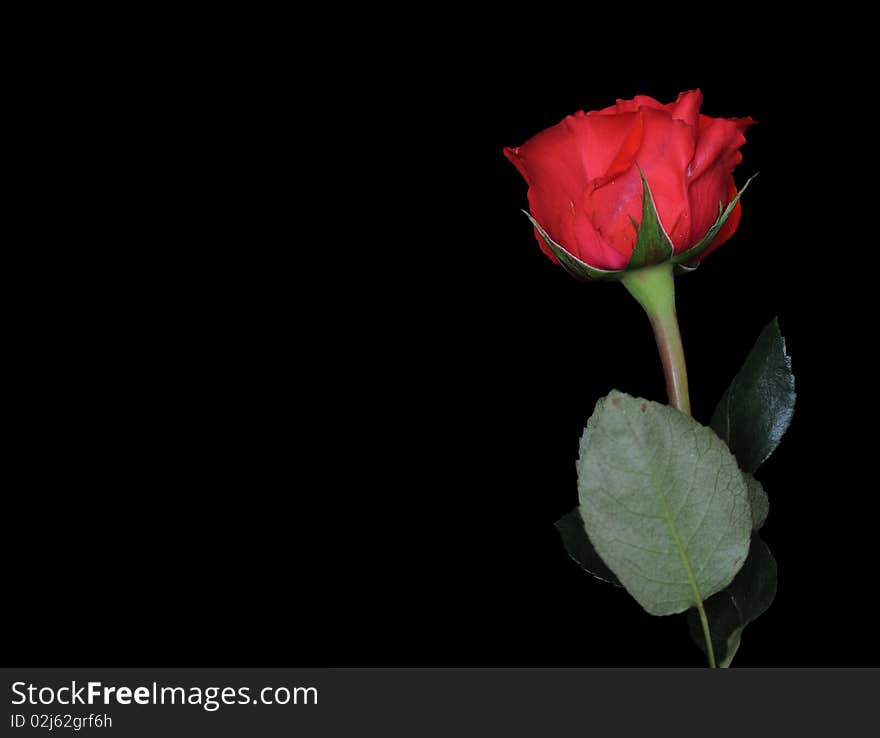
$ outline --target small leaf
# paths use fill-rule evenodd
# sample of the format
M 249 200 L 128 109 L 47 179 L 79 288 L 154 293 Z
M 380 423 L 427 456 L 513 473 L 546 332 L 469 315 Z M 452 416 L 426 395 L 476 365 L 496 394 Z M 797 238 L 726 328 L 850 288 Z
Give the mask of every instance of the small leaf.
M 696 259 L 705 251 L 715 238 L 733 211 L 740 198 L 745 192 L 750 183 L 757 175 L 757 173 L 749 178 L 743 186 L 735 196 L 724 209 L 723 203 L 719 203 L 719 216 L 701 240 L 695 245 L 689 249 L 676 255 L 673 260 L 677 264 L 684 264 L 692 261 Z
M 643 171 L 639 168 L 643 187 L 642 220 L 640 225 L 636 225 L 634 219 L 632 222 L 637 231 L 637 239 L 635 247 L 626 268 L 632 269 L 667 261 L 673 254 L 674 248 L 660 221 L 651 191 Z
M 712 431 L 671 407 L 613 392 L 599 402 L 588 423 L 578 467 L 579 504 L 586 531 L 598 554 L 629 592 L 652 615 L 680 613 L 729 585 L 748 553 L 751 519 L 745 482 L 732 454 Z
M 740 645 L 742 630 L 767 610 L 771 605 L 777 591 L 777 565 L 768 547 L 757 534 L 753 534 L 748 557 L 740 572 L 726 589 L 707 600 L 705 606 L 714 652 L 719 665 L 724 668 L 729 666 Z M 688 613 L 688 623 L 692 639 L 705 653 L 705 641 L 698 613 L 694 610 Z
M 762 527 L 769 513 L 769 499 L 761 483 L 750 474 L 744 473 L 752 519 L 752 530 L 757 531 Z
M 592 267 L 570 253 L 552 239 L 539 223 L 527 211 L 523 211 L 548 247 L 567 271 L 576 278 L 585 281 L 616 279 L 622 274 L 624 270 L 605 270 Z
M 744 471 L 753 473 L 775 450 L 792 419 L 796 394 L 790 359 L 786 353 L 784 340 L 779 329 L 778 321 L 775 317 L 763 330 L 742 367 L 725 392 L 714 412 L 710 425 L 732 451 Z
M 561 537 L 566 550 L 570 557 L 582 567 L 587 572 L 598 579 L 608 582 L 616 586 L 621 586 L 617 578 L 599 557 L 586 534 L 579 509 L 576 507 L 558 520 L 555 525 Z

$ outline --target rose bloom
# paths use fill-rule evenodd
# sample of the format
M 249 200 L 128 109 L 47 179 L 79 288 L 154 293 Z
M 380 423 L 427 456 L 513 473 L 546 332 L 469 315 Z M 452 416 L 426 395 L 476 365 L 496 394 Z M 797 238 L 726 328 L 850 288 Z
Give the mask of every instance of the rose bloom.
M 754 121 L 750 117 L 729 119 L 708 117 L 699 113 L 703 94 L 698 90 L 681 93 L 676 101 L 665 105 L 648 96 L 638 96 L 599 111 L 574 113 L 515 148 L 505 148 L 504 152 L 529 184 L 528 197 L 531 214 L 554 241 L 571 254 L 595 269 L 616 270 L 625 268 L 636 244 L 636 227 L 642 220 L 643 187 L 639 169 L 645 174 L 662 226 L 678 255 L 701 241 L 719 216 L 719 203 L 726 206 L 738 192 L 731 172 L 742 159 L 739 149 L 745 142 L 744 133 Z M 738 224 L 741 212 L 739 201 L 711 244 L 697 258 L 702 259 L 731 236 Z M 559 262 L 536 231 L 540 246 L 554 262 Z

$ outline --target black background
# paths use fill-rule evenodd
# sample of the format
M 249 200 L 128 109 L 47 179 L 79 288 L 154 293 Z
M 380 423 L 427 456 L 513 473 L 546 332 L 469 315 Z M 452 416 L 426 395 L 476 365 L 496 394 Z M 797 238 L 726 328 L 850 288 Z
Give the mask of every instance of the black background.
M 647 320 L 618 284 L 578 284 L 541 254 L 524 215 L 526 185 L 501 153 L 577 109 L 592 110 L 641 93 L 669 102 L 682 90 L 701 87 L 709 116 L 754 116 L 737 182 L 757 171 L 736 236 L 676 287 L 695 417 L 704 422 L 765 323 L 778 314 L 792 357 L 799 392 L 795 420 L 778 451 L 758 473 L 771 499 L 764 535 L 780 566 L 775 605 L 745 633 L 738 666 L 878 664 L 873 608 L 877 508 L 872 460 L 875 371 L 870 178 L 858 59 L 817 54 L 814 34 L 703 31 L 589 33 L 555 36 L 525 20 L 471 26 L 440 18 L 410 23 L 405 34 L 328 37 L 322 53 L 306 53 L 264 18 L 217 33 L 198 24 L 144 39 L 127 27 L 34 70 L 49 112 L 22 151 L 39 161 L 18 193 L 30 216 L 19 267 L 6 276 L 21 291 L 8 316 L 21 344 L 10 356 L 16 368 L 4 531 L 5 662 L 28 666 L 702 665 L 682 617 L 649 617 L 625 594 L 581 573 L 560 547 L 552 523 L 574 505 L 577 440 L 597 398 L 614 388 L 660 401 L 665 396 L 662 375 Z

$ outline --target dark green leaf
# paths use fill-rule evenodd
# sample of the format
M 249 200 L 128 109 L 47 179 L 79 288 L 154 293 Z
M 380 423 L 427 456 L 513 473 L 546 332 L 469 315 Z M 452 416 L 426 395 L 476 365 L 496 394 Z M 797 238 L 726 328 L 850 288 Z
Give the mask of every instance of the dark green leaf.
M 685 251 L 675 256 L 673 260 L 676 264 L 685 264 L 694 260 L 700 256 L 713 241 L 734 209 L 736 204 L 744 193 L 750 183 L 757 175 L 757 173 L 749 178 L 736 195 L 728 204 L 725 209 L 723 203 L 719 203 L 719 216 L 701 240 L 696 245 Z
M 795 401 L 795 386 L 789 358 L 786 353 L 784 340 L 779 329 L 778 321 L 774 318 L 762 332 L 742 367 L 725 392 L 714 412 L 710 425 L 732 451 L 744 471 L 753 473 L 776 448 L 792 419 Z
M 767 610 L 775 597 L 777 586 L 777 566 L 768 547 L 755 532 L 752 537 L 748 558 L 740 571 L 728 587 L 705 602 L 705 606 L 714 652 L 719 666 L 728 668 L 739 647 L 743 629 Z M 689 630 L 694 641 L 705 653 L 705 641 L 697 610 L 692 610 L 688 615 Z
M 660 221 L 651 191 L 643 171 L 639 167 L 643 188 L 642 219 L 639 225 L 633 224 L 637 231 L 637 241 L 630 259 L 627 265 L 627 269 L 638 268 L 666 261 L 672 256 L 674 248 Z
M 579 509 L 576 507 L 557 521 L 555 525 L 561 537 L 566 550 L 570 557 L 592 576 L 618 586 L 622 586 L 617 578 L 599 557 L 586 534 Z
M 751 523 L 745 480 L 729 450 L 712 431 L 671 407 L 614 391 L 599 401 L 586 429 L 577 470 L 580 508 L 586 531 L 597 553 L 629 592 L 650 614 L 663 615 L 681 612 L 726 587 L 744 562 L 749 546 Z
M 621 270 L 605 270 L 592 267 L 570 253 L 552 239 L 539 223 L 528 212 L 523 211 L 546 244 L 562 265 L 572 276 L 583 281 L 605 280 L 618 278 L 624 272 Z

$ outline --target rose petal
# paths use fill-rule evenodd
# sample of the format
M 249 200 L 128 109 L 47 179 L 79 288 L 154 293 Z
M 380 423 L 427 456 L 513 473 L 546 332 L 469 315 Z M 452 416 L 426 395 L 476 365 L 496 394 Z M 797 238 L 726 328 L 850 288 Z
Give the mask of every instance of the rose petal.
M 607 171 L 609 165 L 634 136 L 638 143 L 638 132 L 639 117 L 636 113 L 612 117 L 602 120 L 579 113 L 565 119 L 559 124 L 540 133 L 519 147 L 505 149 L 504 154 L 517 168 L 529 184 L 530 213 L 561 246 L 591 266 L 602 269 L 618 269 L 625 265 L 629 251 L 619 252 L 603 240 L 589 219 L 585 194 L 589 182 Z M 555 259 L 539 238 L 539 243 L 548 255 Z M 627 166 L 631 166 L 632 153 L 627 154 Z
M 578 147 L 578 138 L 585 135 L 583 131 L 584 121 L 573 116 L 568 116 L 560 123 L 541 132 L 517 148 L 504 148 L 505 156 L 515 165 L 530 186 L 539 186 L 561 192 L 564 197 L 571 198 L 579 193 L 588 177 L 583 161 L 577 153 Z
M 730 119 L 712 118 L 700 115 L 696 150 L 690 169 L 690 179 L 695 179 L 711 168 L 715 168 L 716 163 L 731 168 L 724 174 L 729 175 L 733 167 L 742 159 L 737 150 L 746 142 L 744 132 L 753 122 L 751 118 Z
M 627 171 L 594 189 L 589 195 L 591 216 L 599 234 L 621 253 L 631 254 L 637 236 L 631 220 L 640 223 L 642 218 L 643 186 L 635 162 L 642 169 L 650 187 L 661 223 L 675 246 L 683 245 L 689 237 L 691 228 L 686 177 L 687 166 L 694 154 L 695 129 L 683 121 L 674 119 L 670 111 L 644 108 L 639 112 L 643 122 L 640 145 Z
M 528 197 L 531 213 L 546 231 L 550 237 L 567 251 L 592 267 L 599 269 L 614 270 L 623 268 L 628 260 L 628 254 L 619 253 L 607 243 L 596 230 L 584 208 L 571 199 L 562 209 L 556 206 L 557 194 L 534 186 L 529 188 Z M 549 252 L 542 239 L 538 236 L 540 245 L 545 253 Z
M 668 107 L 651 97 L 644 95 L 638 95 L 630 100 L 626 100 L 618 99 L 614 105 L 605 108 L 592 114 L 599 115 L 614 115 L 637 112 L 639 109 L 644 107 L 661 110 Z
M 642 116 L 637 112 L 613 116 L 590 115 L 586 118 L 591 133 L 590 162 L 591 180 L 595 180 L 593 187 L 600 186 L 609 180 L 627 171 L 631 166 L 641 144 L 642 134 Z
M 702 239 L 717 217 L 719 202 L 727 203 L 731 199 L 727 196 L 732 172 L 742 158 L 738 148 L 746 142 L 743 133 L 753 121 L 749 118 L 737 119 L 714 119 L 700 116 L 700 128 L 694 158 L 689 168 L 688 198 L 693 219 L 692 230 L 689 240 L 682 248 L 688 248 Z
M 676 101 L 668 106 L 667 106 L 674 118 L 682 121 L 696 127 L 698 125 L 699 111 L 702 104 L 703 98 L 701 91 L 698 89 L 680 93 Z

